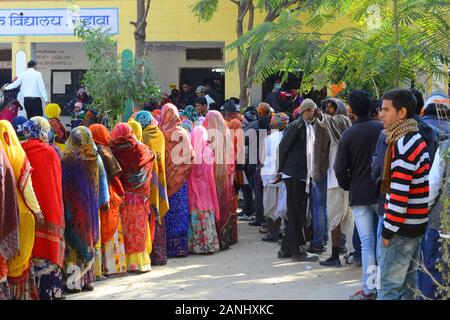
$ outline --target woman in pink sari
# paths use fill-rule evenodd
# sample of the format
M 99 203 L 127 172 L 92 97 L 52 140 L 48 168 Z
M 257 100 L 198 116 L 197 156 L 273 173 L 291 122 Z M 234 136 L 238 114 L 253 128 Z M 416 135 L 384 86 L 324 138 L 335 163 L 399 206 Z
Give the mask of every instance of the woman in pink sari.
M 191 253 L 198 253 L 202 254 L 211 253 L 219 251 L 219 244 L 215 222 L 219 220 L 219 208 L 215 186 L 214 171 L 214 159 L 212 151 L 208 143 L 208 136 L 205 128 L 199 126 L 194 128 L 190 135 L 195 154 L 193 165 L 188 180 L 188 196 L 190 216 L 190 225 L 188 234 L 189 244 L 189 249 Z
M 211 145 L 214 155 L 214 174 L 217 198 L 219 205 L 219 219 L 216 224 L 217 231 L 220 245 L 220 250 L 227 250 L 232 242 L 232 223 L 231 221 L 233 206 L 234 153 L 233 142 L 229 130 L 225 121 L 219 111 L 209 111 L 206 116 L 203 126 L 208 130 L 208 139 L 211 143 Z

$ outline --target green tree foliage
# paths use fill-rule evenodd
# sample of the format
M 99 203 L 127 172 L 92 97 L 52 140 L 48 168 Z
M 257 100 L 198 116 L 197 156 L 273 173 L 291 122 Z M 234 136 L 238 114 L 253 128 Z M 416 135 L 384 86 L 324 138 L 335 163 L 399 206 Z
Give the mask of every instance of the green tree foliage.
M 446 74 L 443 66 L 449 63 L 449 24 L 450 10 L 448 1 L 432 0 L 386 0 L 368 1 L 332 0 L 314 1 L 307 1 L 294 12 L 285 10 L 272 22 L 266 22 L 255 27 L 232 44 L 228 48 L 242 47 L 243 57 L 259 53 L 258 60 L 252 70 L 258 82 L 275 73 L 301 72 L 303 76 L 302 91 L 309 91 L 313 85 L 321 86 L 342 80 L 346 82 L 348 89 L 357 88 L 365 88 L 377 96 L 388 89 L 402 84 L 414 82 L 417 86 L 419 78 L 431 77 L 441 80 Z M 323 33 L 323 27 L 334 23 L 339 18 L 345 18 L 352 22 L 353 27 L 337 29 L 334 33 Z M 309 12 L 308 21 L 299 21 L 298 12 Z M 233 67 L 237 61 L 232 61 L 228 67 Z
M 99 29 L 87 28 L 82 25 L 78 25 L 75 29 L 75 35 L 81 39 L 87 56 L 89 61 L 89 68 L 83 79 L 83 83 L 90 94 L 93 98 L 93 108 L 101 112 L 111 110 L 117 117 L 123 113 L 126 101 L 132 101 L 140 106 L 151 99 L 159 98 L 161 94 L 160 89 L 155 83 L 155 79 L 151 64 L 148 58 L 134 59 L 133 64 L 133 68 L 127 69 L 122 69 L 120 58 L 117 53 L 117 41 L 108 33 Z M 143 77 L 138 86 L 136 76 L 138 68 L 143 68 Z

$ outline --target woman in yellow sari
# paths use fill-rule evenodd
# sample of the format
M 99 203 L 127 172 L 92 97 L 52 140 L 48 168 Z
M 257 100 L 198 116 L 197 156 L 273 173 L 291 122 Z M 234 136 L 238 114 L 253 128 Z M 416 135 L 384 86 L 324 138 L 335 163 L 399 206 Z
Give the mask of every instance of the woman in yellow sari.
M 151 257 L 152 265 L 165 265 L 167 262 L 166 237 L 165 224 L 163 218 L 169 209 L 169 205 L 167 192 L 165 168 L 165 141 L 164 136 L 158 126 L 156 119 L 147 111 L 141 111 L 136 114 L 135 119 L 141 125 L 143 130 L 142 135 L 143 139 L 143 143 L 151 149 L 155 155 L 155 161 L 152 172 L 150 195 L 151 212 L 150 221 L 150 225 L 153 244 L 153 248 Z
M 20 253 L 12 259 L 8 261 L 8 280 L 14 300 L 37 300 L 39 299 L 36 287 L 32 277 L 30 265 L 35 237 L 35 219 L 41 222 L 44 218 L 34 192 L 31 179 L 31 166 L 12 126 L 11 123 L 5 120 L 0 120 L 0 142 L 14 172 L 17 182 L 17 193 L 20 216 L 19 221 L 19 241 Z

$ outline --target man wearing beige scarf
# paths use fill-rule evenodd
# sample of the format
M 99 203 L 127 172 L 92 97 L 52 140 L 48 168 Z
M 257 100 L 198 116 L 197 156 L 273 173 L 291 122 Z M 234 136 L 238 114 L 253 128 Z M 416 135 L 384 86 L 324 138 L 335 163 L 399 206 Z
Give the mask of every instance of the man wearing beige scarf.
M 417 102 L 411 91 L 403 89 L 394 89 L 384 95 L 380 114 L 380 118 L 386 130 L 386 142 L 388 146 L 385 157 L 385 163 L 381 188 L 386 194 L 386 200 L 382 234 L 380 241 L 379 281 L 378 299 L 387 300 L 412 299 L 414 290 L 418 285 L 418 265 L 420 250 L 420 243 L 428 222 L 428 195 L 429 191 L 428 178 L 430 167 L 430 161 L 426 143 L 419 133 L 418 125 L 414 117 Z

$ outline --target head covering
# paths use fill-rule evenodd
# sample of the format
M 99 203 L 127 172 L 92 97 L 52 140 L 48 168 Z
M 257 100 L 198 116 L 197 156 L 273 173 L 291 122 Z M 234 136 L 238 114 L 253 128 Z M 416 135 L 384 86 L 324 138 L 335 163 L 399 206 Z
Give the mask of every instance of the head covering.
M 180 127 L 181 122 L 177 108 L 172 104 L 167 104 L 163 106 L 161 113 L 161 121 L 160 126 L 165 138 L 165 158 L 166 168 L 167 190 L 169 198 L 183 186 L 190 171 L 192 161 L 194 154 L 188 133 L 184 129 Z M 176 159 L 172 157 L 172 151 L 175 147 L 176 145 L 181 151 Z M 172 141 L 172 137 L 176 139 L 176 141 Z
M 260 103 L 258 106 L 257 111 L 258 109 L 258 114 L 261 116 L 268 116 L 270 113 L 270 105 L 269 105 L 266 103 Z
M 256 109 L 251 109 L 247 111 L 246 111 L 244 115 L 246 121 L 250 123 L 251 122 L 255 121 L 259 118 L 258 117 Z
M 276 129 L 281 130 L 285 128 L 289 123 L 289 116 L 286 114 L 282 112 L 278 113 L 274 113 L 272 116 L 270 124 L 270 128 L 272 129 Z
M 300 108 L 300 115 L 306 111 L 309 110 L 313 109 L 317 109 L 317 107 L 316 103 L 312 100 L 308 98 L 301 103 Z
M 105 126 L 100 124 L 94 124 L 89 127 L 89 129 L 92 134 L 94 142 L 99 145 L 108 146 L 110 142 L 111 138 L 111 136 L 109 132 Z
M 242 129 L 243 125 L 238 119 L 233 119 L 228 123 L 228 127 L 230 132 L 231 137 L 233 141 L 234 151 L 235 156 L 236 154 L 236 160 L 240 160 L 242 161 L 243 160 L 239 158 L 243 156 L 244 144 L 244 133 Z
M 140 123 L 134 120 L 129 120 L 128 123 L 131 127 L 136 138 L 139 142 L 142 142 L 142 127 Z
M 144 111 L 139 111 L 136 115 L 134 119 L 135 121 L 139 122 L 143 130 L 148 126 L 152 124 L 153 117 L 151 113 L 148 111 L 142 110 Z
M 273 88 L 273 92 L 275 92 L 281 90 L 282 86 L 281 82 L 278 81 L 274 83 Z
M 185 117 L 191 121 L 195 123 L 197 120 L 198 122 L 199 115 L 195 107 L 191 105 L 188 105 L 182 112 L 181 110 L 181 115 Z
M 190 134 L 190 137 L 195 153 L 194 163 L 188 181 L 188 193 L 189 209 L 191 213 L 199 211 L 214 211 L 215 219 L 217 222 L 220 217 L 219 207 L 218 203 L 214 177 L 214 158 L 213 153 L 208 143 L 208 135 L 206 129 L 201 126 L 196 126 Z
M 22 129 L 22 125 L 28 120 L 26 117 L 20 116 L 18 116 L 13 119 L 12 124 L 15 131 L 19 140 L 23 140 L 24 138 Z
M 426 115 L 438 115 L 444 114 L 443 117 L 444 115 L 444 118 L 446 113 L 448 117 L 449 107 L 450 109 L 450 103 L 448 95 L 443 92 L 439 90 L 432 92 L 432 93 L 426 101 L 423 109 L 423 113 Z
M 49 143 L 49 132 L 52 130 L 49 122 L 44 118 L 39 116 L 35 116 L 23 124 L 23 134 L 26 139 L 32 138 L 33 139 L 38 139 L 44 142 Z
M 127 191 L 135 191 L 141 188 L 150 188 L 150 184 L 151 170 L 153 166 L 154 156 L 153 152 L 145 145 L 137 142 L 132 129 L 129 124 L 123 122 L 116 124 L 111 135 L 112 139 L 110 144 L 114 155 L 122 168 L 122 174 L 121 178 L 123 186 Z M 151 193 L 149 189 L 147 193 Z
M 45 109 L 45 115 L 48 119 L 59 118 L 61 113 L 61 109 L 59 105 L 54 103 L 51 103 L 47 105 Z
M 194 126 L 192 122 L 188 119 L 184 119 L 181 124 L 180 126 L 184 129 L 189 133 L 191 132 Z
M 330 100 L 334 101 L 336 103 L 337 107 L 337 114 L 348 116 L 348 112 L 344 102 L 341 100 L 337 98 L 331 98 Z
M 229 99 L 231 100 L 226 101 L 223 107 L 225 112 L 233 113 L 238 112 L 237 107 L 233 100 Z
M 206 87 L 201 85 L 202 86 L 198 86 L 196 90 L 196 93 L 206 93 L 207 91 Z

